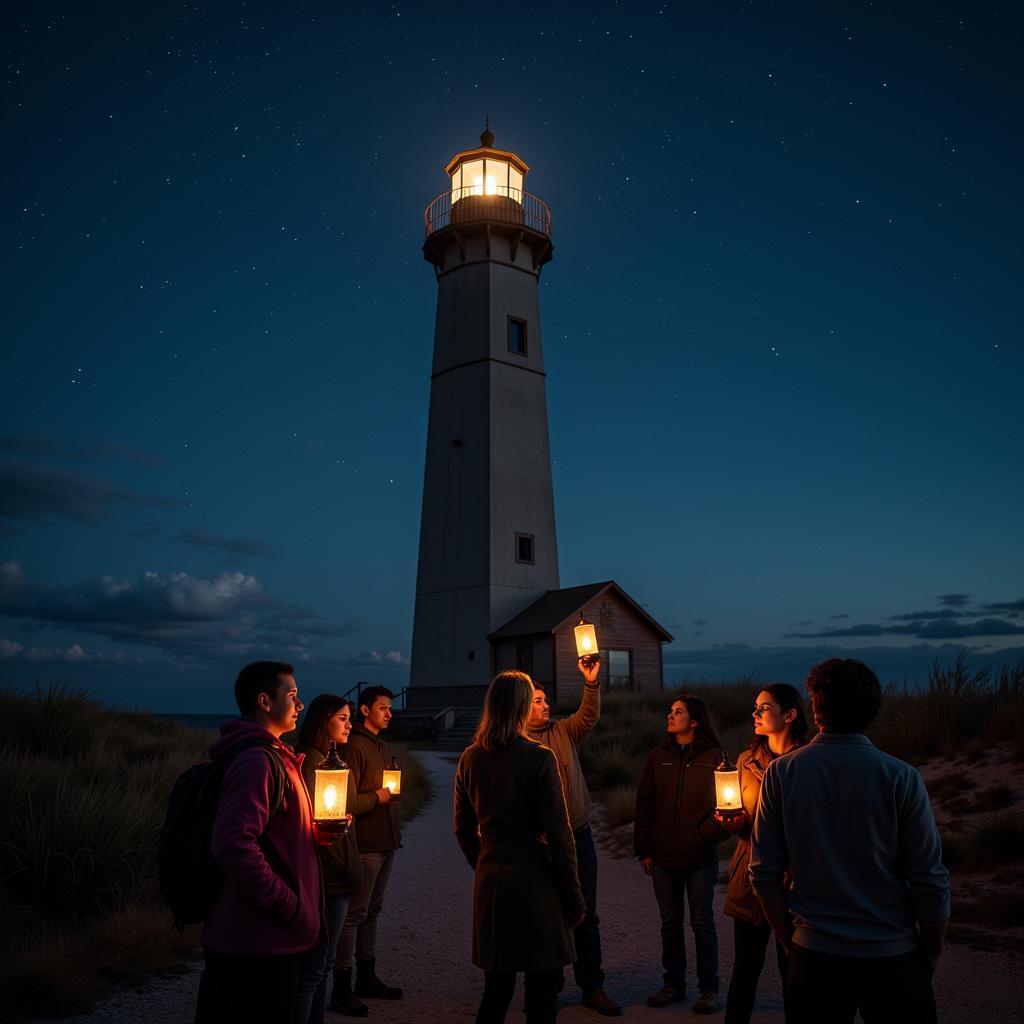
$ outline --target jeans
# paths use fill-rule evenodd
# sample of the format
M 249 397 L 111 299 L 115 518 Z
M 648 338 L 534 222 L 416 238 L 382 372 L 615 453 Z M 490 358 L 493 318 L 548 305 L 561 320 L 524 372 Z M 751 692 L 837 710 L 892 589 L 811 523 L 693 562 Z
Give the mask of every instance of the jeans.
M 787 979 L 787 1024 L 852 1024 L 858 1009 L 865 1024 L 935 1024 L 937 1018 L 930 967 L 921 948 L 902 955 L 876 958 L 844 956 L 813 951 L 794 944 L 791 949 Z
M 733 920 L 735 945 L 735 961 L 726 1001 L 725 1024 L 749 1024 L 753 1011 L 759 979 L 763 968 L 767 946 L 772 934 L 770 926 L 761 926 L 738 918 Z M 779 972 L 785 987 L 788 965 L 788 958 L 781 944 L 775 940 Z
M 555 1024 L 559 986 L 562 978 L 561 968 L 550 971 L 525 973 L 525 1008 L 527 1024 Z M 485 989 L 476 1017 L 476 1024 L 504 1024 L 516 983 L 516 973 L 489 972 L 485 973 Z
M 714 888 L 717 876 L 717 862 L 694 869 L 664 868 L 653 864 L 652 877 L 661 919 L 662 961 L 664 982 L 676 990 L 686 991 L 686 953 L 683 929 L 685 905 L 688 901 L 695 944 L 697 977 L 699 992 L 719 992 L 718 949 L 713 910 Z
M 196 1024 L 251 1024 L 255 1019 L 264 1024 L 291 1024 L 297 994 L 300 974 L 309 953 L 274 956 L 247 956 L 222 953 L 204 948 L 205 967 L 200 980 L 195 1019 Z
M 376 959 L 377 922 L 383 906 L 384 893 L 393 867 L 394 850 L 387 853 L 361 853 L 362 877 L 360 887 L 352 897 L 344 924 L 337 957 L 338 965 L 342 968 L 352 968 L 356 959 L 362 961 Z
M 304 964 L 299 984 L 293 1024 L 323 1024 L 326 1005 L 328 983 L 336 961 L 338 945 L 352 894 L 327 895 L 325 905 L 328 934 L 327 946 L 319 946 L 310 951 Z
M 586 906 L 586 915 L 583 921 L 574 931 L 577 959 L 573 966 L 575 979 L 584 995 L 602 988 L 605 976 L 601 966 L 601 953 L 600 922 L 597 911 L 597 854 L 590 825 L 585 825 L 574 831 L 577 853 L 579 881 Z

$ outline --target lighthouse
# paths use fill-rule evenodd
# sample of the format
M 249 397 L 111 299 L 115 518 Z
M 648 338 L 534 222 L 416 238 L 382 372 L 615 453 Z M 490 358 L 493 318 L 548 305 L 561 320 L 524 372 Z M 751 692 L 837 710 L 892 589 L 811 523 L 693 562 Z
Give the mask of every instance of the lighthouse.
M 544 202 L 526 191 L 527 165 L 517 154 L 496 148 L 488 125 L 477 147 L 456 153 L 445 167 L 449 185 L 425 210 L 424 258 L 436 269 L 437 298 L 410 678 L 412 687 L 487 684 L 494 670 L 490 635 L 559 584 L 559 578 L 538 286 L 541 269 L 552 257 L 550 210 Z

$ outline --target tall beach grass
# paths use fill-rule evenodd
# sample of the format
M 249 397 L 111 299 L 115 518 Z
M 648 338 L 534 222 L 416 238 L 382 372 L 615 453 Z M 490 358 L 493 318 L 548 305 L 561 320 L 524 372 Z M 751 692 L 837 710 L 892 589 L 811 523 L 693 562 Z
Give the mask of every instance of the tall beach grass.
M 172 784 L 188 766 L 205 760 L 213 735 L 171 719 L 110 709 L 71 687 L 57 685 L 32 691 L 4 691 L 0 706 L 0 943 L 0 1003 L 5 1021 L 88 1012 L 111 987 L 141 983 L 149 975 L 185 971 L 199 953 L 197 927 L 178 935 L 160 902 L 156 872 L 156 846 Z M 413 817 L 430 797 L 430 786 L 421 762 L 402 748 L 395 750 L 403 771 L 403 798 L 398 807 L 403 821 Z

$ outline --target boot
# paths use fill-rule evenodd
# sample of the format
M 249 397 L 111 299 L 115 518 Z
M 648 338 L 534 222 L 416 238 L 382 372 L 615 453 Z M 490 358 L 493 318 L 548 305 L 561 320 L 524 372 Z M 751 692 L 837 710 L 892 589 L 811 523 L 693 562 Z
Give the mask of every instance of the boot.
M 365 960 L 357 960 L 357 978 L 355 986 L 355 996 L 363 998 L 371 998 L 391 1000 L 396 1000 L 402 998 L 402 989 L 388 986 L 377 977 L 375 970 L 375 958 Z
M 329 1009 L 344 1016 L 364 1018 L 368 1016 L 368 1007 L 353 995 L 352 986 L 352 968 L 335 968 L 333 976 L 333 985 Z

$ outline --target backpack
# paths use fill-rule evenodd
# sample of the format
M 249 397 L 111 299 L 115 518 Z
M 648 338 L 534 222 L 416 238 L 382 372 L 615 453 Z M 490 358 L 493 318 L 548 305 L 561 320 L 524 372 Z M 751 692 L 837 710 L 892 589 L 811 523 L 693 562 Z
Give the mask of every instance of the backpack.
M 223 757 L 192 766 L 179 776 L 171 792 L 164 824 L 158 844 L 158 866 L 161 897 L 174 915 L 175 927 L 180 931 L 187 925 L 205 922 L 223 883 L 223 875 L 211 853 L 212 832 L 218 806 L 222 782 L 228 768 L 238 754 L 255 746 L 266 747 L 272 768 L 271 817 L 282 808 L 286 783 L 283 764 L 270 745 L 260 738 L 238 743 Z

